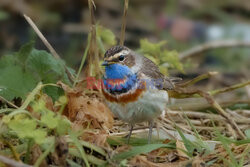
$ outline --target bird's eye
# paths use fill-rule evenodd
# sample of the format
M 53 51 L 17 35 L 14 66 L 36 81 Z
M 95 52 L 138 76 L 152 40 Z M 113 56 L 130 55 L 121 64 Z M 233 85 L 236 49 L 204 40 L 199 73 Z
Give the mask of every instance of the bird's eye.
M 125 59 L 124 55 L 120 55 L 122 56 L 119 56 L 118 60 L 119 58 L 119 61 L 123 61 Z

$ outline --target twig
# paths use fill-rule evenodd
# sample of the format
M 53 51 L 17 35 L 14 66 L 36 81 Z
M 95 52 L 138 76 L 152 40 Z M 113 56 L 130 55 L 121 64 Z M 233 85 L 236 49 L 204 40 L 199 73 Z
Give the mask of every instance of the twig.
M 172 116 L 182 115 L 186 115 L 189 117 L 187 118 L 198 119 L 208 119 L 212 120 L 225 121 L 226 119 L 220 115 L 216 114 L 212 114 L 200 112 L 190 111 L 182 111 L 182 112 L 170 110 L 169 109 L 168 114 Z M 235 122 L 243 124 L 248 124 L 250 123 L 250 119 L 245 117 L 240 119 L 235 119 Z
M 175 89 L 175 92 L 180 94 L 189 95 L 189 96 L 192 95 L 196 94 L 200 95 L 200 96 L 205 98 L 210 105 L 222 116 L 228 121 L 233 128 L 234 129 L 235 129 L 240 138 L 244 139 L 245 137 L 245 136 L 238 127 L 234 120 L 232 119 L 228 113 L 223 110 L 221 106 L 217 103 L 209 93 L 196 89 L 197 90 L 188 90 L 179 87 Z
M 4 156 L 0 155 L 0 161 L 11 166 L 16 167 L 32 167 L 32 166 L 17 162 L 17 161 L 10 159 Z
M 125 33 L 126 25 L 126 19 L 128 8 L 129 0 L 124 0 L 124 8 L 122 20 L 122 24 L 120 38 L 120 45 L 123 46 L 124 44 Z
M 250 85 L 250 80 L 248 81 L 234 85 L 220 89 L 215 90 L 211 91 L 208 92 L 212 95 L 215 95 L 226 92 L 234 90 L 240 88 L 244 87 L 248 85 Z
M 220 41 L 213 41 L 196 46 L 186 51 L 180 53 L 179 56 L 180 59 L 184 59 L 189 57 L 194 56 L 209 50 L 214 49 L 223 48 L 240 47 L 250 47 L 250 42 L 237 40 L 222 40 Z
M 211 95 L 215 95 L 226 92 L 230 91 L 244 87 L 248 85 L 250 85 L 250 81 L 248 81 L 241 83 L 237 84 L 227 87 L 220 89 L 209 91 L 207 92 Z M 196 97 L 200 97 L 199 94 L 194 94 L 190 93 L 184 94 L 186 93 L 178 93 L 178 91 L 173 90 L 169 90 L 171 91 L 168 91 L 170 97 L 179 98 L 183 98 Z M 202 75 L 201 75 L 192 80 L 182 84 L 176 85 L 176 90 L 178 90 L 178 88 L 181 88 L 183 91 L 183 87 L 185 87 L 203 79 L 207 76 L 205 75 L 210 75 L 208 74 L 204 74 Z
M 212 114 L 200 112 L 188 111 L 181 111 L 183 112 L 170 110 L 169 109 L 168 114 L 173 116 L 178 115 L 186 115 L 190 118 L 194 118 L 205 119 L 210 118 L 208 119 L 219 120 L 221 121 L 226 119 L 225 118 L 217 114 Z
M 17 109 L 19 107 L 17 106 L 11 102 L 5 99 L 4 97 L 0 96 L 0 101 L 6 102 L 6 103 L 12 107 Z
M 210 103 L 213 108 L 217 110 L 217 112 L 225 118 L 236 131 L 240 138 L 244 139 L 246 138 L 242 131 L 240 129 L 235 122 L 230 116 L 227 112 L 225 112 L 221 106 L 212 98 L 212 96 L 207 93 L 205 93 L 201 91 L 199 92 L 201 96 L 202 96 Z
M 60 57 L 54 49 L 43 35 L 38 28 L 31 19 L 31 18 L 24 14 L 25 15 L 23 15 L 26 20 L 37 34 L 40 38 L 42 41 L 46 46 L 54 57 L 60 59 Z
M 92 75 L 93 69 L 95 69 L 95 74 L 100 74 L 99 59 L 98 52 L 98 48 L 96 38 L 96 24 L 95 19 L 94 12 L 93 8 L 95 8 L 94 1 L 92 0 L 88 0 L 88 5 L 90 14 L 91 22 L 91 30 L 90 35 L 91 33 L 90 40 L 90 44 L 88 52 L 88 61 L 87 76 L 94 76 Z M 95 68 L 93 68 L 92 67 L 93 64 Z
M 60 59 L 60 57 L 55 50 L 50 44 L 44 36 L 40 31 L 33 21 L 32 22 L 31 18 L 24 14 L 23 15 L 26 20 L 30 25 L 42 41 L 44 44 L 55 58 Z M 74 79 L 72 78 L 74 78 L 70 72 L 65 65 L 65 70 L 71 82 L 73 82 Z
M 183 83 L 176 83 L 176 85 L 182 87 L 186 87 L 194 84 L 200 81 L 205 79 L 210 78 L 210 77 L 218 74 L 218 72 L 208 72 L 208 73 L 200 75 L 193 79 Z
M 168 108 L 172 110 L 181 110 L 179 109 L 186 110 L 193 110 L 191 111 L 203 110 L 211 107 L 209 103 L 205 100 L 201 98 L 194 98 L 192 99 L 188 99 L 190 100 L 184 99 L 175 99 L 172 101 L 176 101 L 172 104 L 169 104 Z M 218 101 L 218 103 L 224 108 L 230 106 L 232 106 L 236 104 L 250 104 L 250 101 L 248 100 L 240 100 L 236 99 L 224 100 L 220 98 L 216 100 Z M 246 113 L 245 113 L 245 114 L 249 115 Z

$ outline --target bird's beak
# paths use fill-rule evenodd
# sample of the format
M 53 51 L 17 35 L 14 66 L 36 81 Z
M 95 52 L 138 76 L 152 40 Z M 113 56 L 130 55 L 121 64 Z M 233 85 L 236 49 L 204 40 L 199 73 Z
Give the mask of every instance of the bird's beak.
M 110 64 L 106 61 L 105 60 L 102 64 L 102 66 L 108 66 Z
M 115 63 L 116 62 L 104 61 L 102 64 L 102 66 L 107 66 Z

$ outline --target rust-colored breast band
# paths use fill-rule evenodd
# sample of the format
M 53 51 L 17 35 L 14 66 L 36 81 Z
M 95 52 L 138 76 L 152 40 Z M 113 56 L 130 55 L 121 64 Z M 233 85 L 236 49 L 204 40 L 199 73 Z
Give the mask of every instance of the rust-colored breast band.
M 113 95 L 108 93 L 104 90 L 102 90 L 103 94 L 107 101 L 108 100 L 110 102 L 125 103 L 133 102 L 138 100 L 138 99 L 143 93 L 146 89 L 146 87 L 141 87 L 137 88 L 133 93 L 127 93 L 123 95 L 122 94 L 118 96 Z M 142 83 L 143 85 L 146 83 Z

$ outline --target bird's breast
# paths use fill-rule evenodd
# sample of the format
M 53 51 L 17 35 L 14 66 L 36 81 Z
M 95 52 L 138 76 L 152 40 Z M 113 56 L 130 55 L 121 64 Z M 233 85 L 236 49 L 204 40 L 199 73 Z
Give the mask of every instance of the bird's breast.
M 119 103 L 124 105 L 128 103 L 137 101 L 140 96 L 142 96 L 146 89 L 146 87 L 141 86 L 141 87 L 137 85 L 141 85 L 145 84 L 142 82 L 136 83 L 136 82 L 134 83 L 130 82 L 133 83 L 128 87 L 127 83 L 126 85 L 125 83 L 126 87 L 123 87 L 123 85 L 119 85 L 128 91 L 121 92 L 119 91 L 121 90 L 122 91 L 122 88 L 116 90 L 116 92 L 119 92 L 121 93 L 115 93 L 114 94 L 114 90 L 107 89 L 107 88 L 102 90 L 104 96 L 107 101 L 112 102 Z M 127 82 L 129 82 L 128 80 Z M 118 85 L 117 87 L 119 87 Z
M 132 94 L 128 96 L 130 100 L 123 103 L 120 101 L 121 99 L 110 100 L 106 97 L 107 103 L 112 112 L 120 119 L 126 122 L 132 123 L 137 123 L 145 121 L 149 121 L 159 116 L 165 108 L 168 102 L 168 94 L 166 91 L 155 89 L 148 90 L 144 89 L 145 90 L 142 90 L 141 94 Z M 134 98 L 137 96 L 137 97 L 136 101 Z

